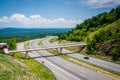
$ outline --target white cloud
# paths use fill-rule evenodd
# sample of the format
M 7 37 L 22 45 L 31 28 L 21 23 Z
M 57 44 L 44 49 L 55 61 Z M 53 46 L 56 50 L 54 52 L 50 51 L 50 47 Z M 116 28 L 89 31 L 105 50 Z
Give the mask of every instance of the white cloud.
M 24 15 L 20 14 L 14 14 L 10 17 L 9 18 L 10 22 L 18 22 L 24 24 L 31 24 L 32 21 Z
M 73 20 L 71 19 L 67 20 L 63 18 L 49 19 L 43 17 L 39 15 L 33 15 L 28 17 L 22 14 L 14 14 L 9 17 L 3 16 L 5 17 L 0 18 L 0 23 L 7 23 L 11 24 L 9 23 L 16 25 L 14 23 L 22 24 L 19 26 L 23 25 L 22 26 L 30 27 L 34 26 L 35 27 L 42 27 L 40 26 L 45 27 L 57 27 L 55 28 L 60 27 L 75 27 L 75 25 L 83 21 L 79 20 Z
M 8 17 L 4 16 L 4 17 L 0 19 L 0 22 L 9 22 Z
M 92 8 L 104 8 L 113 7 L 119 5 L 120 5 L 120 0 L 84 0 L 80 1 L 80 3 L 90 6 Z

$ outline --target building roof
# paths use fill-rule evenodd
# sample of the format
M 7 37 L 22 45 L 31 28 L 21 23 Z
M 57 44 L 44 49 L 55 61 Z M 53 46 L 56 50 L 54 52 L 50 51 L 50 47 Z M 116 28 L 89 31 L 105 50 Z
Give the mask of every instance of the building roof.
M 6 43 L 0 43 L 0 46 L 4 46 L 8 44 Z

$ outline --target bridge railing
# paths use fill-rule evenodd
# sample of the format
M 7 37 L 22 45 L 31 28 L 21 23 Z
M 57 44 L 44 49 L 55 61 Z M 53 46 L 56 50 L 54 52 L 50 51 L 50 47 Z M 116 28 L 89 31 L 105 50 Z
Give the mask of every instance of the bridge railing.
M 81 43 L 83 44 L 73 44 L 75 45 L 71 44 L 69 45 L 65 45 L 53 46 L 55 47 L 51 46 L 45 46 L 41 48 L 31 49 L 17 50 L 16 50 L 11 51 L 9 50 L 4 51 L 8 53 L 7 54 L 13 53 L 26 52 L 25 55 L 26 57 L 28 53 L 28 52 L 41 50 L 45 50 L 52 49 L 56 49 L 58 53 L 62 53 L 61 52 L 63 48 L 74 47 L 78 47 L 78 52 L 80 52 L 86 45 L 86 43 Z M 61 50 L 58 50 L 59 49 Z

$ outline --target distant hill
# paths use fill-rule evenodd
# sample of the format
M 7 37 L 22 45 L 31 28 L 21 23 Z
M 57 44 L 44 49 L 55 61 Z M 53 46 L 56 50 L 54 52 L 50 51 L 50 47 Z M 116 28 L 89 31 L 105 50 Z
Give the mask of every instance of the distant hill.
M 54 36 L 64 33 L 68 33 L 66 32 L 70 31 L 70 28 L 49 28 L 45 29 L 41 28 L 42 29 L 38 28 L 25 29 L 27 28 L 23 29 L 25 28 L 2 28 L 4 29 L 0 29 L 0 42 L 5 42 L 7 39 L 12 38 L 16 38 L 16 41 L 19 42 L 33 39 L 37 38 L 41 38 L 49 35 L 56 35 Z
M 93 16 L 92 18 L 86 19 L 83 23 L 79 24 L 77 24 L 75 28 L 68 32 L 68 34 L 61 34 L 59 37 L 59 39 L 64 39 L 74 41 L 82 41 L 87 42 L 87 53 L 90 54 L 96 54 L 94 55 L 98 54 L 101 55 L 110 56 L 115 60 L 116 60 L 120 59 L 120 6 L 118 6 L 118 7 L 114 9 L 114 8 L 109 12 L 104 12 L 100 14 L 96 15 L 98 16 Z
M 32 28 L 28 29 L 24 28 L 3 28 L 1 29 L 0 30 L 0 34 L 4 35 L 5 34 L 13 35 L 18 34 L 36 34 L 43 33 L 41 34 L 46 33 L 59 33 L 66 32 L 70 30 L 70 28 L 46 28 L 48 29 L 42 28 Z

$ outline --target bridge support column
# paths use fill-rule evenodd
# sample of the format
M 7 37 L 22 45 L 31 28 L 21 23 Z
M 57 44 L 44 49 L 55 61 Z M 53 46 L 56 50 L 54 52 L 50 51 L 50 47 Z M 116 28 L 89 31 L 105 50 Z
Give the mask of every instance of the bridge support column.
M 25 56 L 26 58 L 28 54 L 28 51 L 26 51 Z
M 3 48 L 3 51 L 6 53 L 4 54 L 9 54 L 8 48 Z
M 78 46 L 78 48 L 77 52 L 81 52 L 85 47 L 86 46 Z
M 56 50 L 59 55 L 59 51 L 57 47 Z
M 58 49 L 57 47 L 56 50 L 59 55 L 62 51 L 62 48 Z
M 63 52 L 62 51 L 62 48 L 61 47 L 59 53 Z

